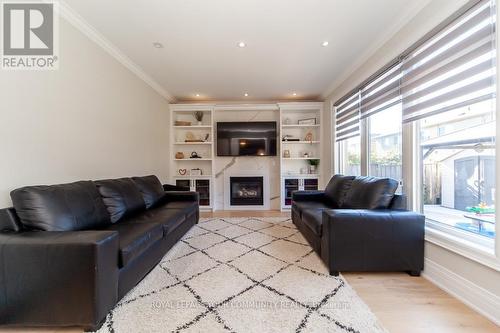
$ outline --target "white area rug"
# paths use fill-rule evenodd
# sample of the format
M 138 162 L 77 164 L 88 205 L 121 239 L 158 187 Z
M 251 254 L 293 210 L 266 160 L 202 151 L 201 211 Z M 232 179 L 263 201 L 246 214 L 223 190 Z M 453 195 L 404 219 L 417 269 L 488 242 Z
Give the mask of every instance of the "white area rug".
M 342 277 L 329 276 L 327 269 L 289 219 L 282 218 L 225 218 L 203 219 L 175 246 L 137 287 L 128 293 L 110 313 L 100 332 L 282 332 L 386 332 L 375 316 Z

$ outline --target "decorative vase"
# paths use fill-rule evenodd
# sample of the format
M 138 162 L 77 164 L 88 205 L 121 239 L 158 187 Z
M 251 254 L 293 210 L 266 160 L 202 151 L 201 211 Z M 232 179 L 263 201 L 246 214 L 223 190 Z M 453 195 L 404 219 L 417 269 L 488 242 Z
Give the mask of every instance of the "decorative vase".
M 178 159 L 184 159 L 185 157 L 183 152 L 178 152 L 175 154 L 175 158 Z
M 309 173 L 311 174 L 315 174 L 316 172 L 316 166 L 314 165 L 310 165 L 309 168 Z

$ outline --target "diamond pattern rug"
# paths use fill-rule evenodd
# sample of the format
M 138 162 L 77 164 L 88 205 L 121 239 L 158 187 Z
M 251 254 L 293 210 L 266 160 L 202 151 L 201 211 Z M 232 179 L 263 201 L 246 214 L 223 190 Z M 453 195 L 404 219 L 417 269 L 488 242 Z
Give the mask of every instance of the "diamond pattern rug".
M 373 333 L 386 332 L 375 316 L 343 278 L 330 276 L 327 269 L 289 219 L 281 218 L 223 218 L 201 219 L 143 280 L 121 300 L 109 314 L 99 332 L 303 332 L 368 332 Z

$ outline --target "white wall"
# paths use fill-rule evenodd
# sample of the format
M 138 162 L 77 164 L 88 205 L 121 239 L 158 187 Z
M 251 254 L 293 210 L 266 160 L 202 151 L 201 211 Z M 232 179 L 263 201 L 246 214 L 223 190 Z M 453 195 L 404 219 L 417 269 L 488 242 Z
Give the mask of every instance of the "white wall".
M 141 80 L 67 22 L 61 19 L 60 28 L 60 65 L 58 71 L 0 71 L 0 208 L 11 205 L 9 194 L 11 190 L 24 185 L 61 183 L 79 180 L 151 174 L 155 174 L 165 181 L 168 175 L 168 102 Z
M 500 272 L 471 260 L 437 245 L 427 242 L 425 249 L 426 264 L 429 269 L 425 270 L 426 277 L 439 283 L 443 287 L 499 323 L 500 319 L 500 313 L 498 300 L 500 299 Z M 436 0 L 431 2 L 425 7 L 399 31 L 383 45 L 364 63 L 344 80 L 340 82 L 331 94 L 325 99 L 324 114 L 324 124 L 331 123 L 331 104 L 341 97 L 394 58 L 461 7 L 466 4 L 467 0 Z M 336 153 L 325 145 L 324 154 L 324 160 L 322 173 L 327 174 L 334 170 L 334 165 L 328 165 Z M 335 133 L 325 131 L 324 142 L 329 142 Z M 455 272 L 454 280 L 443 272 Z

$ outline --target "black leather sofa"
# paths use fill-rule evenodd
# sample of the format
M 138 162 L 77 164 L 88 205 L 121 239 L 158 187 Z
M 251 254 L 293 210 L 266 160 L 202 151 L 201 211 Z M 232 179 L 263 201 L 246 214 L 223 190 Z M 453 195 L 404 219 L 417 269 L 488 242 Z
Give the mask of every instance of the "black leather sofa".
M 419 276 L 423 269 L 424 257 L 424 215 L 406 210 L 406 200 L 405 196 L 394 194 L 398 186 L 398 181 L 389 178 L 359 177 L 336 175 L 330 181 L 324 191 L 297 191 L 292 194 L 292 220 L 329 269 L 331 275 L 338 275 L 340 271 L 406 271 L 413 276 Z
M 113 306 L 152 269 L 166 253 L 199 219 L 198 193 L 167 191 L 155 176 L 97 181 L 81 181 L 63 185 L 25 187 L 10 192 L 14 208 L 0 209 L 0 325 L 13 326 L 79 326 L 89 330 L 97 329 Z

